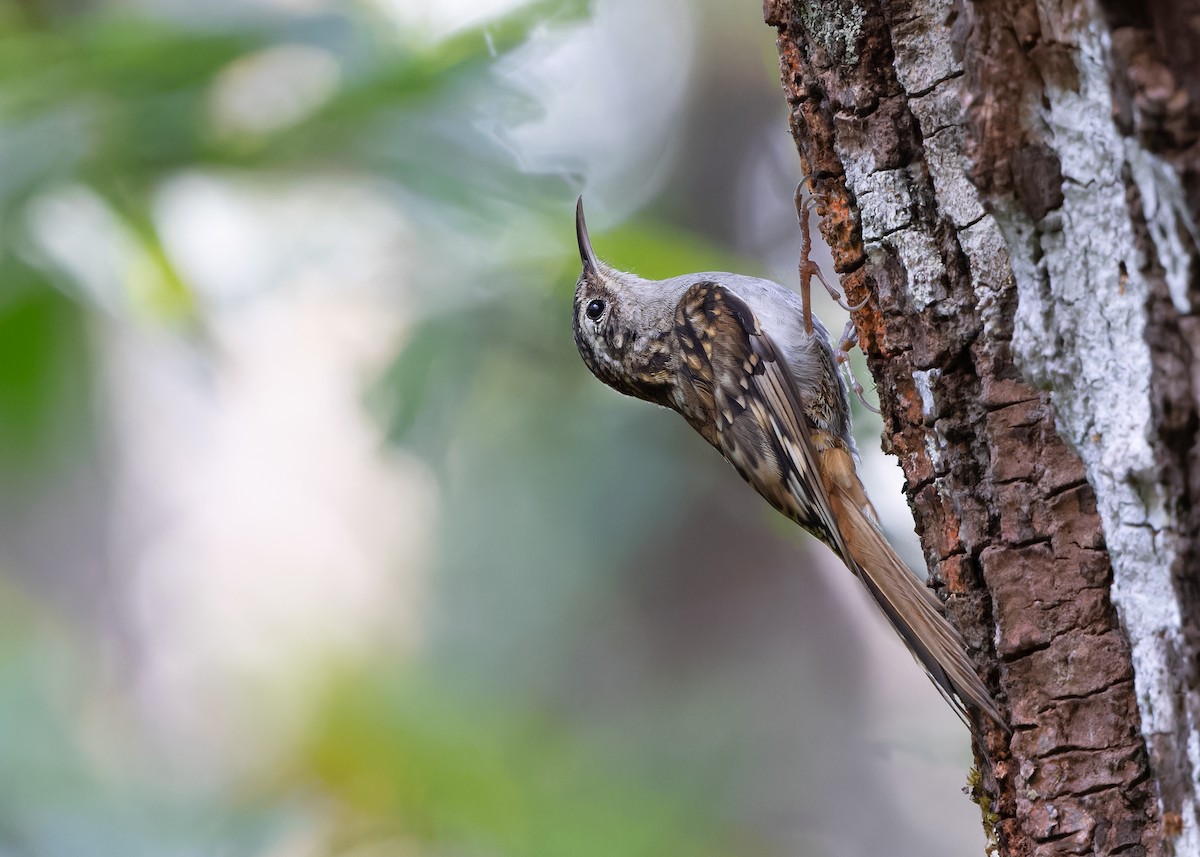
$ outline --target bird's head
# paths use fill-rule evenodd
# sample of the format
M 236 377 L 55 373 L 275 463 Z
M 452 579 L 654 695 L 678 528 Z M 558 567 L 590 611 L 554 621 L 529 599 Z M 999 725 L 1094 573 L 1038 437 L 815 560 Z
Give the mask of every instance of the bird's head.
M 661 403 L 668 391 L 671 375 L 669 339 L 672 329 L 677 296 L 669 286 L 673 281 L 647 280 L 616 269 L 599 260 L 591 246 L 580 196 L 576 211 L 576 227 L 582 270 L 576 287 L 573 306 L 573 326 L 575 342 L 585 364 L 598 379 L 622 393 Z

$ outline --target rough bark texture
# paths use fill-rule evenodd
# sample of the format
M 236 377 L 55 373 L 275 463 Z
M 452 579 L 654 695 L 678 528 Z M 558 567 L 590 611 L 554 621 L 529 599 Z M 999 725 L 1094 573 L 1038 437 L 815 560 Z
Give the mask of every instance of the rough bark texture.
M 822 227 L 850 301 L 871 300 L 855 317 L 885 413 L 885 441 L 900 458 L 927 559 L 985 675 L 1010 713 L 1013 734 L 977 727 L 978 761 L 993 802 L 1002 854 L 1199 854 L 1195 784 L 1200 588 L 1194 572 L 1200 521 L 1197 427 L 1199 326 L 1191 315 L 1197 256 L 1200 0 L 1139 4 L 1082 0 L 872 0 L 766 0 L 765 20 L 778 28 L 782 75 L 803 168 L 829 202 Z
M 1200 446 L 1198 440 L 1197 390 L 1200 386 L 1200 327 L 1192 309 L 1197 283 L 1198 242 L 1196 220 L 1200 205 L 1200 3 L 1195 0 L 1136 2 L 1102 2 L 1111 31 L 1113 118 L 1131 153 L 1131 179 L 1127 199 L 1147 289 L 1146 339 L 1151 357 L 1150 400 L 1155 430 L 1152 441 L 1158 466 L 1156 474 L 1166 523 L 1158 532 L 1172 556 L 1160 583 L 1168 598 L 1144 619 L 1148 634 L 1134 667 L 1152 676 L 1143 682 L 1142 720 L 1160 790 L 1165 822 L 1181 853 L 1200 853 L 1195 784 L 1200 771 L 1200 749 L 1197 745 L 1200 675 L 1200 577 L 1195 573 L 1200 556 Z M 1135 605 L 1122 614 L 1136 613 Z

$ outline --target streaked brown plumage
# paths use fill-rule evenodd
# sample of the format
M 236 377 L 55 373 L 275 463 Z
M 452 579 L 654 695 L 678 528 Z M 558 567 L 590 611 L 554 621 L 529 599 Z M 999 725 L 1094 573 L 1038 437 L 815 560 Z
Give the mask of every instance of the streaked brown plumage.
M 817 319 L 810 323 L 799 295 L 772 282 L 736 274 L 707 272 L 653 282 L 611 268 L 596 258 L 588 238 L 581 199 L 577 208 L 577 234 L 583 269 L 575 294 L 573 324 L 576 343 L 583 360 L 595 376 L 618 391 L 677 410 L 773 506 L 825 542 L 861 580 L 937 686 L 962 715 L 966 702 L 1004 726 L 1000 712 L 968 659 L 962 637 L 944 617 L 942 603 L 916 578 L 886 541 L 856 471 L 846 388 L 838 374 L 829 335 Z

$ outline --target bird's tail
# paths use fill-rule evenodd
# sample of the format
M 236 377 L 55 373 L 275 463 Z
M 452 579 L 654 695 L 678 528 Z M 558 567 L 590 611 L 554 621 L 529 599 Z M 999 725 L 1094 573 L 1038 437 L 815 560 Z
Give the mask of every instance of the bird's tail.
M 964 702 L 977 707 L 1002 727 L 1007 728 L 997 706 L 968 658 L 962 637 L 944 616 L 942 603 L 910 570 L 888 543 L 868 513 L 871 509 L 852 470 L 850 476 L 859 491 L 833 491 L 829 492 L 848 557 L 843 557 L 865 584 L 887 617 L 938 688 L 962 715 Z M 856 493 L 862 502 L 854 503 Z

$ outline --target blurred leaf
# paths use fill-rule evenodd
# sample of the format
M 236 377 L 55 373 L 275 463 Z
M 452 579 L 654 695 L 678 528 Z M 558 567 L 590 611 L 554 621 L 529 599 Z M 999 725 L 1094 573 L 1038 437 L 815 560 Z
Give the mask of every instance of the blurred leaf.
M 190 323 L 197 320 L 197 301 L 192 289 L 185 281 L 164 247 L 161 236 L 151 216 L 149 200 L 141 195 L 126 193 L 124 188 L 110 187 L 105 197 L 137 243 L 142 265 L 130 275 L 126 288 L 129 295 L 129 304 L 145 319 L 162 324 Z
M 46 283 L 37 272 L 11 259 L 0 266 L 0 278 L 5 284 L 4 298 L 0 298 L 0 462 L 30 469 L 74 447 L 90 422 L 88 343 L 82 308 Z
M 368 396 L 369 405 L 386 426 L 389 440 L 396 443 L 410 443 L 430 450 L 430 460 L 440 459 L 447 436 L 442 427 L 454 424 L 456 412 L 483 357 L 486 328 L 482 323 L 483 308 L 472 309 L 438 315 L 420 324 L 389 369 L 374 385 Z M 413 435 L 420 426 L 430 426 L 433 430 Z
M 264 40 L 252 31 L 216 33 L 184 29 L 162 21 L 123 14 L 92 14 L 70 18 L 51 28 L 10 14 L 0 17 L 0 78 L 5 116 L 15 117 L 56 104 L 78 103 L 87 96 L 105 92 L 113 108 L 123 104 L 152 103 L 154 98 L 204 87 L 216 71 Z
M 0 114 L 9 128 L 43 129 L 26 144 L 36 142 L 55 150 L 65 146 L 55 135 L 55 124 L 39 121 L 39 117 L 71 114 L 77 127 L 70 145 L 77 150 L 75 159 L 58 163 L 55 174 L 39 176 L 43 180 L 61 181 L 81 177 L 145 187 L 163 171 L 203 160 L 209 147 L 205 108 L 211 82 L 234 59 L 263 43 L 263 37 L 252 32 L 218 34 L 188 30 L 148 19 L 113 15 L 90 15 L 72 19 L 52 29 L 10 20 L 0 39 Z M 17 151 L 2 160 L 7 169 L 18 169 L 25 163 Z

